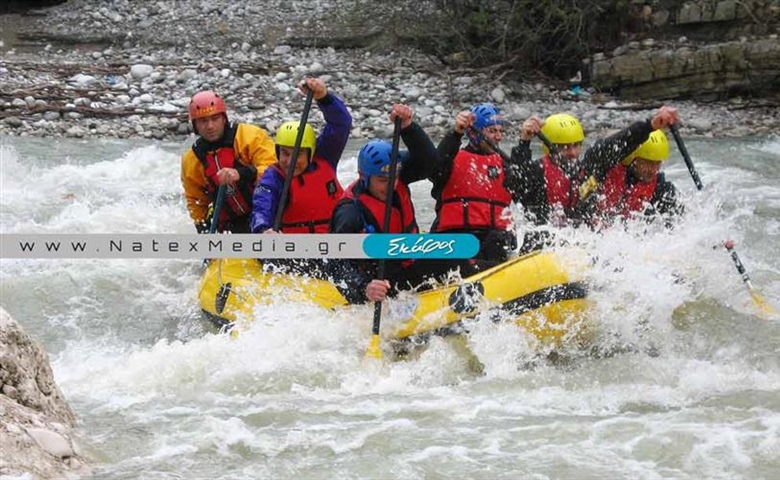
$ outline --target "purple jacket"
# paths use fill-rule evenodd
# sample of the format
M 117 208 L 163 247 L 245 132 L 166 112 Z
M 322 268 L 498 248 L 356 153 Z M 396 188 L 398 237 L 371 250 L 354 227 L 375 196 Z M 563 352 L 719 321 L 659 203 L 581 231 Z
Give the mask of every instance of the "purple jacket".
M 343 102 L 333 94 L 329 93 L 322 99 L 316 102 L 324 116 L 326 124 L 316 141 L 316 156 L 325 159 L 336 172 L 336 170 L 351 131 L 352 118 Z M 285 178 L 274 168 L 267 168 L 262 175 L 255 189 L 253 197 L 253 206 L 250 225 L 252 232 L 258 233 L 273 227 L 273 225 L 283 188 Z M 308 169 L 314 168 L 314 164 L 310 163 Z

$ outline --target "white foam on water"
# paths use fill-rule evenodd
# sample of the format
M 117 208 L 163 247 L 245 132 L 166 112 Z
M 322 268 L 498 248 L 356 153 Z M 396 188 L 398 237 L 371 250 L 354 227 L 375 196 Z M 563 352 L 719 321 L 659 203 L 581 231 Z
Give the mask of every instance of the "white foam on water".
M 180 166 L 178 157 L 155 146 L 132 149 L 119 157 L 87 164 L 62 162 L 52 166 L 29 165 L 21 161 L 13 146 L 2 145 L 0 149 L 0 199 L 4 214 L 1 223 L 4 233 L 142 233 L 161 232 L 170 233 L 189 232 L 183 202 L 180 182 L 171 179 L 178 179 Z
M 780 138 L 776 137 L 771 137 L 765 140 L 760 142 L 757 148 L 759 151 L 773 154 L 775 158 L 780 157 Z
M 725 250 L 711 246 L 732 237 L 756 285 L 770 302 L 780 306 L 780 268 L 777 241 L 777 176 L 763 162 L 777 158 L 777 139 L 747 145 L 690 142 L 689 146 L 706 187 L 698 193 L 678 158 L 665 167 L 681 194 L 688 212 L 673 230 L 636 223 L 598 235 L 587 231 L 563 231 L 561 237 L 584 248 L 594 261 L 587 274 L 595 305 L 596 345 L 609 354 L 622 348 L 628 352 L 601 359 L 572 347 L 560 365 L 537 356 L 535 340 L 508 323 L 476 322 L 466 344 L 436 337 L 414 360 L 373 364 L 363 360 L 371 329 L 371 305 L 339 313 L 281 300 L 258 309 L 235 337 L 211 333 L 198 313 L 197 288 L 200 271 L 196 261 L 112 260 L 0 261 L 4 305 L 49 349 L 56 378 L 80 419 L 87 449 L 105 459 L 98 472 L 107 478 L 123 476 L 164 477 L 176 473 L 194 478 L 372 477 L 388 471 L 395 478 L 495 478 L 505 471 L 524 478 L 770 478 L 780 467 L 780 403 L 779 326 L 756 317 L 749 295 Z M 192 228 L 181 196 L 178 157 L 158 146 L 127 149 L 120 142 L 106 159 L 50 165 L 22 160 L 12 146 L 0 145 L 2 232 L 189 232 Z M 425 184 L 414 190 L 422 215 L 432 216 Z M 347 152 L 342 176 L 354 169 L 354 152 Z M 468 356 L 469 349 L 484 367 L 480 375 Z

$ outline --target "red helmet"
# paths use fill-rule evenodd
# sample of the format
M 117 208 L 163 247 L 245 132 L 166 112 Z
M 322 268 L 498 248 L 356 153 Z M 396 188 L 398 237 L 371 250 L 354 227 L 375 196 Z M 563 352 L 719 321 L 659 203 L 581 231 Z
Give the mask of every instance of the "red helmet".
M 226 114 L 227 110 L 224 100 L 219 95 L 212 91 L 203 91 L 195 94 L 192 98 L 189 105 L 189 117 L 191 121 L 201 118 L 208 117 L 219 113 Z

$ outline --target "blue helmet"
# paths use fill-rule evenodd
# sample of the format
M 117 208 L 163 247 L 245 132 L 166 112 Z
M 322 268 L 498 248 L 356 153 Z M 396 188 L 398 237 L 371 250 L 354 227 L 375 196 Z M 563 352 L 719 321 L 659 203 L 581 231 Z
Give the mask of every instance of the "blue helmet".
M 471 112 L 477 117 L 473 125 L 475 129 L 480 130 L 493 125 L 504 125 L 504 120 L 498 109 L 493 104 L 487 103 L 482 103 L 471 108 Z
M 383 140 L 372 140 L 364 145 L 360 150 L 358 156 L 358 170 L 363 176 L 363 183 L 367 186 L 370 177 L 376 175 L 388 176 L 392 153 L 392 144 Z M 399 164 L 405 160 L 407 155 L 403 152 L 399 152 L 398 157 Z

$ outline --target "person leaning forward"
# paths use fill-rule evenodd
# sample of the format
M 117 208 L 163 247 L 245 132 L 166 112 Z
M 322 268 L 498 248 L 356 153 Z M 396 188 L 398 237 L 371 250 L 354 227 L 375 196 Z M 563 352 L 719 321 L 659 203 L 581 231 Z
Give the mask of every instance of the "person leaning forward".
M 669 145 L 667 137 L 662 130 L 654 130 L 646 141 L 625 159 L 608 171 L 604 180 L 596 194 L 596 210 L 600 222 L 608 226 L 616 219 L 628 219 L 638 217 L 650 222 L 659 217 L 663 218 L 665 226 L 672 227 L 674 217 L 684 214 L 684 206 L 679 202 L 676 188 L 665 176 L 661 169 L 669 154 Z
M 649 138 L 652 131 L 667 127 L 679 121 L 676 109 L 664 105 L 648 120 L 634 122 L 626 128 L 592 145 L 580 156 L 585 135 L 579 120 L 572 115 L 565 113 L 551 115 L 544 122 L 537 117 L 528 118 L 520 128 L 520 140 L 518 145 L 512 149 L 512 168 L 508 175 L 507 183 L 512 191 L 517 193 L 516 200 L 522 204 L 530 222 L 536 225 L 551 224 L 555 226 L 593 224 L 592 204 L 580 201 L 580 193 L 584 184 L 592 182 L 597 184 L 603 180 L 609 170 L 627 157 Z M 552 153 L 547 146 L 543 146 L 543 157 L 536 161 L 532 160 L 530 140 L 540 132 L 545 135 L 557 151 Z M 527 233 L 521 251 L 528 251 L 542 247 L 547 237 L 533 231 Z
M 181 179 L 189 212 L 198 233 L 208 233 L 211 213 L 220 184 L 226 186 L 225 200 L 220 212 L 217 225 L 217 232 L 250 233 L 249 223 L 252 206 L 252 194 L 260 174 L 276 161 L 273 141 L 267 133 L 259 127 L 244 123 L 229 124 L 226 105 L 222 97 L 212 91 L 202 91 L 193 96 L 189 105 L 189 116 L 194 131 L 198 137 L 192 147 L 181 156 Z

